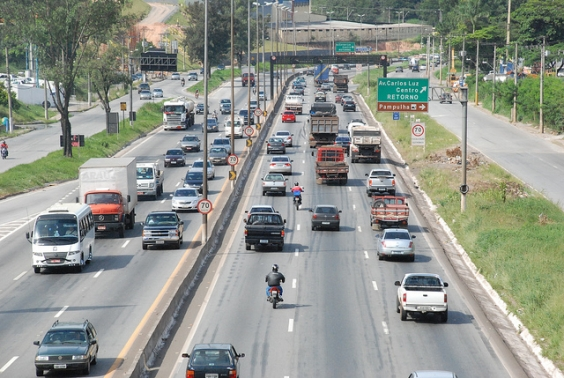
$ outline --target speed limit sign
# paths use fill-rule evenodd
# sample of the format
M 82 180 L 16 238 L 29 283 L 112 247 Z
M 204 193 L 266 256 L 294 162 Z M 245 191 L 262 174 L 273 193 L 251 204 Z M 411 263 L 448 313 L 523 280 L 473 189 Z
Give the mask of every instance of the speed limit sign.
M 253 135 L 254 131 L 253 127 L 247 126 L 244 130 L 245 135 L 249 137 Z
M 228 163 L 230 166 L 234 166 L 237 165 L 239 160 L 237 155 L 233 154 L 232 154 L 228 156 Z
M 263 113 L 261 109 L 260 108 L 256 108 L 254 111 L 254 115 L 258 117 L 260 117 Z
M 414 146 L 418 145 L 419 146 L 425 146 L 425 123 L 424 123 L 417 122 L 412 124 L 411 131 L 411 145 Z
M 211 201 L 210 201 L 207 199 L 202 199 L 198 202 L 197 206 L 198 210 L 201 214 L 208 214 L 212 211 L 213 207 Z

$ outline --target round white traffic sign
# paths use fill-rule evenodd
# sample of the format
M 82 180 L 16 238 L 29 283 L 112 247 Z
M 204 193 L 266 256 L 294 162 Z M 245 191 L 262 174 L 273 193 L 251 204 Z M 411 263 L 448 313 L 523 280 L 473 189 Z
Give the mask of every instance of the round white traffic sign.
M 425 133 L 425 126 L 417 123 L 412 126 L 412 130 L 411 131 L 413 136 L 416 137 L 420 137 L 424 135 Z
M 244 131 L 245 135 L 249 137 L 253 135 L 254 131 L 255 130 L 251 127 L 249 126 L 244 129 Z
M 230 166 L 234 166 L 237 165 L 239 160 L 237 155 L 233 154 L 232 154 L 228 156 L 228 163 Z
M 262 115 L 263 113 L 261 109 L 260 108 L 256 108 L 254 111 L 254 115 L 258 117 Z
M 207 199 L 202 199 L 198 202 L 197 207 L 199 212 L 203 214 L 208 214 L 212 211 L 213 207 L 211 201 Z

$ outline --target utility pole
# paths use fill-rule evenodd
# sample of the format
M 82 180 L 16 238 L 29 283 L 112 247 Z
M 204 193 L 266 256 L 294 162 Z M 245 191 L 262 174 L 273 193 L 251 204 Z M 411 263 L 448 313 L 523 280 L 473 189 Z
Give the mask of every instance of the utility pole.
M 234 128 L 234 108 L 235 104 L 234 79 L 234 72 L 235 68 L 234 61 L 234 45 L 235 47 L 234 38 L 234 29 L 235 15 L 234 17 L 235 9 L 235 4 L 234 0 L 231 0 L 231 7 L 230 11 L 231 23 L 230 50 L 231 72 L 231 107 L 230 111 L 231 131 L 230 139 L 231 141 L 231 146 L 235 147 Z M 233 190 L 235 186 L 235 181 L 231 179 L 231 189 Z M 230 168 L 231 171 L 235 171 L 235 167 L 233 164 Z M 233 148 L 233 153 L 235 153 Z M 204 116 L 207 118 L 207 115 Z
M 510 31 L 511 11 L 511 0 L 508 0 L 508 10 L 507 15 L 506 34 L 506 46 L 509 46 L 510 44 Z M 509 60 L 509 52 L 507 48 L 506 50 L 506 62 L 510 61 Z
M 495 96 L 496 78 L 496 73 L 497 69 L 496 67 L 497 63 L 497 59 L 496 54 L 497 53 L 496 44 L 494 44 L 493 66 L 493 73 L 494 71 L 493 78 L 493 83 L 492 102 L 492 113 L 495 113 Z
M 478 81 L 479 73 L 479 53 L 480 41 L 478 38 L 477 43 L 476 62 L 476 75 L 475 81 L 476 79 L 475 88 L 475 103 L 476 107 L 479 103 L 478 94 L 479 79 Z
M 541 52 L 541 63 L 540 86 L 540 96 L 539 119 L 539 124 L 541 131 L 541 133 L 544 133 L 543 104 L 543 90 L 544 72 L 546 48 L 546 38 L 547 37 L 543 36 L 543 40 Z
M 517 41 L 515 44 L 514 70 L 513 68 L 514 80 L 514 86 L 513 107 L 513 113 L 512 122 L 516 124 L 517 118 L 517 68 L 518 50 Z

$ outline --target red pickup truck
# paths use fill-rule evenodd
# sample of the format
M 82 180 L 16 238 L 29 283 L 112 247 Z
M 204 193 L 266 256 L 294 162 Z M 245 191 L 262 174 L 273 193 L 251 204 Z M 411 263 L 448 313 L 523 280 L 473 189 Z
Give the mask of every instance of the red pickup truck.
M 242 76 L 242 84 L 244 88 L 249 82 L 249 76 L 250 78 L 250 84 L 253 88 L 255 85 L 255 78 L 254 73 L 243 73 Z
M 371 208 L 370 220 L 371 226 L 373 230 L 379 230 L 385 227 L 406 228 L 408 227 L 409 209 L 408 204 L 405 197 L 393 196 L 386 195 L 384 196 L 373 196 L 373 200 Z

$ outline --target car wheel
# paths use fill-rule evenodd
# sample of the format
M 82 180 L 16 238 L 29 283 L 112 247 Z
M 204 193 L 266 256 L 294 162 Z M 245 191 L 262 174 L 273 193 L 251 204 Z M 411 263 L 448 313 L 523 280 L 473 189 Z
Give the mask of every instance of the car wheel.
M 124 236 L 124 231 L 125 227 L 121 227 L 118 232 L 119 236 L 119 238 L 124 238 L 125 234 Z
M 245 245 L 246 250 L 251 250 L 251 244 L 247 243 Z
M 315 226 L 312 225 L 311 228 L 312 231 L 315 231 L 316 230 Z
M 400 305 L 398 297 L 396 295 L 396 312 L 399 313 L 400 313 Z
M 415 260 L 415 255 L 411 255 L 410 257 L 409 255 L 409 260 L 410 262 L 414 262 Z
M 36 369 L 36 376 L 40 377 L 43 376 L 44 376 L 44 370 L 40 369 Z
M 176 249 L 180 249 L 181 247 L 182 241 L 180 240 L 176 243 L 175 248 Z
M 448 321 L 448 309 L 442 314 L 441 315 L 441 320 L 444 324 L 445 323 Z
M 406 321 L 407 319 L 407 311 L 403 309 L 404 308 L 400 306 L 400 315 L 401 321 Z
M 265 196 L 266 195 L 266 191 L 263 191 L 262 194 L 262 196 Z
M 148 248 L 147 244 L 143 243 L 142 245 L 142 249 L 145 250 L 149 249 Z
M 91 364 L 92 365 L 96 365 L 97 363 L 97 355 L 98 351 L 96 351 L 96 353 L 93 357 Z
M 378 256 L 378 260 L 382 261 L 383 259 L 384 261 L 384 256 L 382 255 L 378 252 L 377 254 Z
M 41 269 L 40 267 L 34 267 L 34 273 L 39 274 Z
M 284 244 L 280 244 L 277 249 L 279 250 L 277 251 L 283 251 Z
M 84 370 L 83 369 L 83 374 L 86 375 L 90 375 L 91 368 L 91 364 L 89 359 L 87 363 L 87 364 Z
M 340 225 L 338 225 L 335 227 L 335 231 L 340 231 Z

